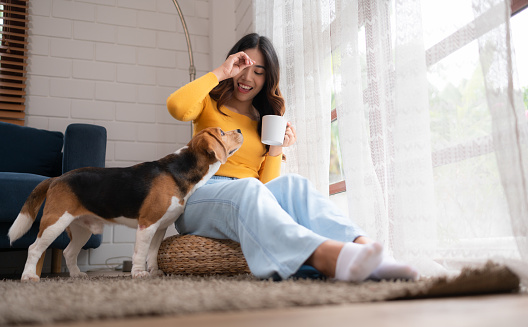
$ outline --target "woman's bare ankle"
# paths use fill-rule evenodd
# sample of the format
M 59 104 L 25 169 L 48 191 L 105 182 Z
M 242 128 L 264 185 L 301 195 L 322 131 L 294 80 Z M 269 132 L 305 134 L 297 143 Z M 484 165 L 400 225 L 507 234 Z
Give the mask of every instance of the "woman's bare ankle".
M 344 243 L 332 240 L 329 240 L 322 243 L 313 253 L 306 262 L 307 264 L 312 266 L 326 276 L 332 278 L 335 276 L 336 265 L 339 254 L 344 245 Z

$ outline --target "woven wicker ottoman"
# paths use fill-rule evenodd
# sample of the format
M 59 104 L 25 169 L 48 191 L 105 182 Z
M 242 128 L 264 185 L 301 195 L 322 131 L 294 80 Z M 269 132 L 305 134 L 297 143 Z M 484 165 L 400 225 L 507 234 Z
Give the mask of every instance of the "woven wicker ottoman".
M 223 275 L 230 276 L 250 273 L 247 263 L 241 251 L 240 244 L 231 240 L 215 239 L 193 235 L 176 235 L 165 238 L 162 243 L 158 252 L 158 268 L 168 275 L 196 275 L 200 276 L 211 275 Z

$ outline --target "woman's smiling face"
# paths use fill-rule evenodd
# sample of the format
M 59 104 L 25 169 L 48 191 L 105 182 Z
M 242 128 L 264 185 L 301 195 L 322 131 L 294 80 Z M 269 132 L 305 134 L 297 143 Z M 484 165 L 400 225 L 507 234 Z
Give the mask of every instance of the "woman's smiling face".
M 264 57 L 259 49 L 254 48 L 243 50 L 255 63 L 255 64 L 246 68 L 233 78 L 234 88 L 234 92 L 233 94 L 234 98 L 241 102 L 252 101 L 255 96 L 261 91 L 265 83 L 265 66 Z

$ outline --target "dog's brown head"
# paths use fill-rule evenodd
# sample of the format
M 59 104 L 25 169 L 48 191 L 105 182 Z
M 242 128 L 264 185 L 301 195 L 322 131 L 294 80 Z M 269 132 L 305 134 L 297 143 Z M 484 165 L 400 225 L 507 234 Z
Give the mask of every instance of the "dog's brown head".
M 239 129 L 225 132 L 219 127 L 209 127 L 197 133 L 189 143 L 188 146 L 197 149 L 203 149 L 211 159 L 218 160 L 223 164 L 226 163 L 228 157 L 230 156 L 240 148 L 243 142 L 243 137 L 241 132 Z

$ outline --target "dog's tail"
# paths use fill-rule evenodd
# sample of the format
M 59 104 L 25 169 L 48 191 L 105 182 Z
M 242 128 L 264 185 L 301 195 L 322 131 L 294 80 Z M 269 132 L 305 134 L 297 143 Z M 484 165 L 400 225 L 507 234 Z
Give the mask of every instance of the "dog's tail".
M 31 193 L 24 204 L 18 216 L 9 230 L 8 234 L 11 244 L 18 239 L 24 235 L 30 229 L 36 218 L 38 211 L 45 199 L 49 188 L 54 178 L 49 178 L 39 183 L 36 187 Z

